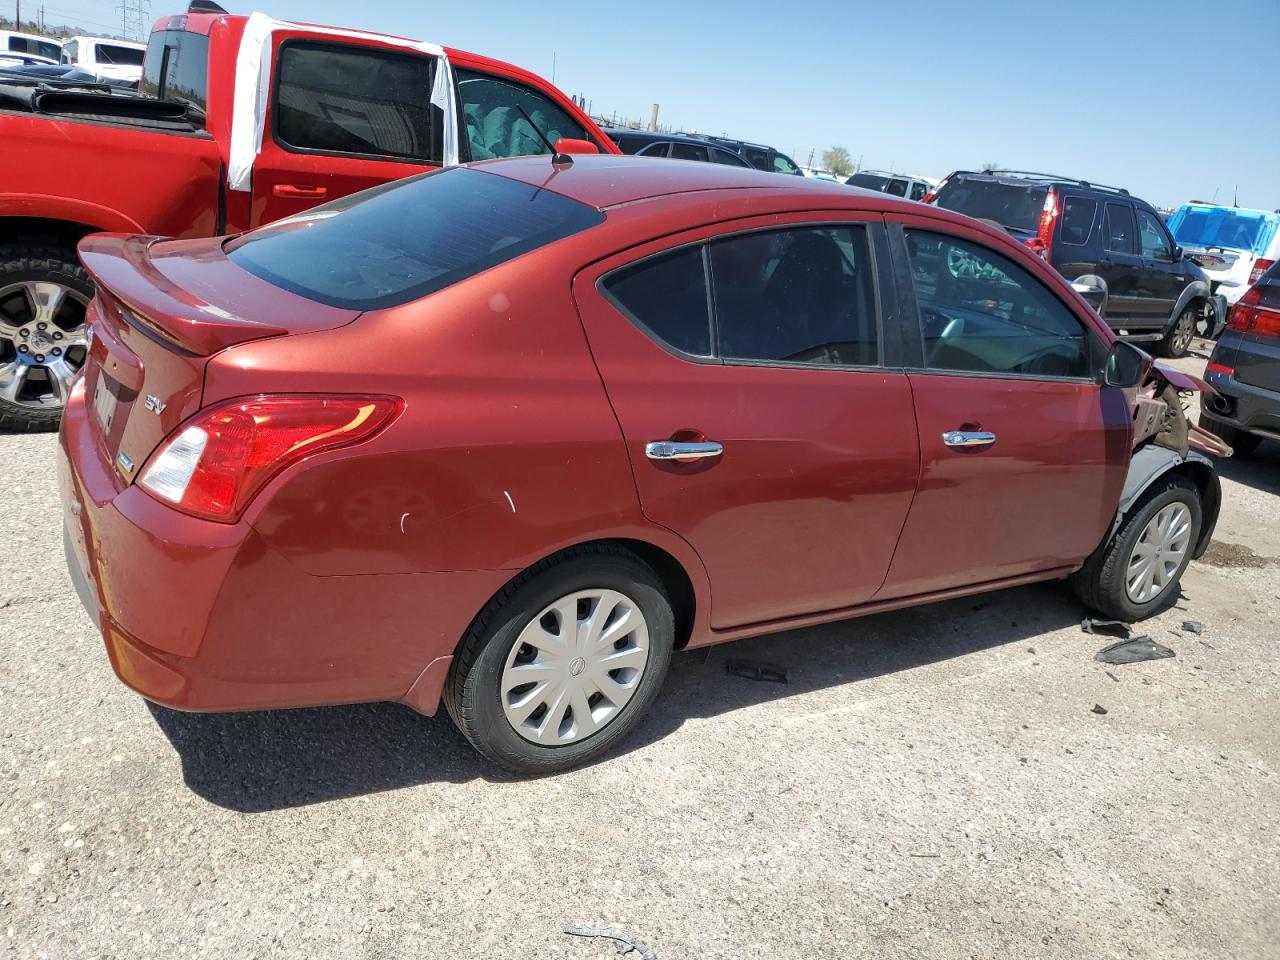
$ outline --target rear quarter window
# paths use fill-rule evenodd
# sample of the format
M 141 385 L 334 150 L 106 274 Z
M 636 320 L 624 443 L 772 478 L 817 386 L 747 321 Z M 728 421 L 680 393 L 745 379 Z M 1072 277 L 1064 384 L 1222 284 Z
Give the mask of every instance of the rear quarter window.
M 490 268 L 603 222 L 600 211 L 550 191 L 477 170 L 450 168 L 388 183 L 257 230 L 227 245 L 228 258 L 243 269 L 279 287 L 324 304 L 354 310 L 382 309 L 419 299 Z
M 1083 245 L 1088 242 L 1096 215 L 1098 205 L 1096 200 L 1070 196 L 1064 199 L 1060 234 L 1062 242 L 1071 245 Z

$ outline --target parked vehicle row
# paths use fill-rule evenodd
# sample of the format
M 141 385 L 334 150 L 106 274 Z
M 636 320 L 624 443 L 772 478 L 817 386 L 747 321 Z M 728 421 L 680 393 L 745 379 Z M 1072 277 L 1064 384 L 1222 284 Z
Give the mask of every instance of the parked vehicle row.
M 894 196 L 902 197 L 915 201 L 922 201 L 938 185 L 923 178 L 872 170 L 865 170 L 853 174 L 844 181 L 848 185 L 881 192 Z
M 0 66 L 60 65 L 78 68 L 102 81 L 125 81 L 136 85 L 141 78 L 145 45 L 126 41 L 84 36 L 78 36 L 59 41 L 40 36 L 12 31 L 0 31 Z
M 1267 269 L 1280 260 L 1280 213 L 1211 204 L 1195 201 L 1181 207 L 1170 216 L 1168 224 L 1176 242 L 1189 252 L 1203 268 L 1215 292 L 1222 294 L 1229 303 L 1235 304 Z

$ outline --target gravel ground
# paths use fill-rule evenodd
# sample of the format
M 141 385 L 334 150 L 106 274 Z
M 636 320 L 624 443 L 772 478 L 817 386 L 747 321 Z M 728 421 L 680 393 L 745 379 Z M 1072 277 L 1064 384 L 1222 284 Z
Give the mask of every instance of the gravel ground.
M 1280 444 L 1266 443 L 1251 460 L 1221 464 L 1226 497 L 1214 551 L 1187 572 L 1182 601 L 1142 629 L 1177 650 L 1177 659 L 1108 669 L 1091 658 L 1104 641 L 1080 633 L 1081 610 L 1062 586 L 1042 585 L 679 655 L 664 697 L 623 751 L 585 770 L 526 783 L 500 774 L 475 757 L 444 716 L 428 720 L 394 704 L 208 717 L 150 707 L 118 683 L 64 573 L 52 473 L 55 437 L 0 435 L 0 636 L 8 653 L 0 668 L 0 944 L 18 957 L 105 957 L 584 958 L 615 956 L 611 942 L 563 936 L 564 923 L 623 927 L 668 960 L 676 958 L 1276 957 L 1279 940 L 1280 664 L 1275 624 L 1280 618 Z M 725 674 L 727 655 L 761 657 L 788 667 L 789 684 L 755 683 Z M 1179 629 L 1187 618 L 1205 623 L 1200 638 Z

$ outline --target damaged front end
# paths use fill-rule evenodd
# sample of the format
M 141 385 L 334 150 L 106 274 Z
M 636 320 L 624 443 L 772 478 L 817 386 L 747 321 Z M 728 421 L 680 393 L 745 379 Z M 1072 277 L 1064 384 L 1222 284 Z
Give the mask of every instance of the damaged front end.
M 1190 395 L 1197 392 L 1211 394 L 1217 392 L 1204 380 L 1158 363 L 1152 363 L 1144 381 L 1133 390 L 1131 401 L 1134 413 L 1134 428 L 1133 445 L 1136 450 L 1149 443 L 1175 451 L 1184 461 L 1192 450 L 1209 456 L 1228 457 L 1234 451 L 1221 438 L 1191 422 L 1187 415 Z

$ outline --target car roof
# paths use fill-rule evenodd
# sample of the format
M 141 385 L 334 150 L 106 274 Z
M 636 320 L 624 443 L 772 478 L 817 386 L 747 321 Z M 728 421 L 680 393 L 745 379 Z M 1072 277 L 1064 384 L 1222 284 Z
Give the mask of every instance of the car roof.
M 572 164 L 552 164 L 547 155 L 483 161 L 470 166 L 544 188 L 601 210 L 652 198 L 714 190 L 783 190 L 807 196 L 826 194 L 847 204 L 850 197 L 883 198 L 881 194 L 856 189 L 837 182 L 804 177 L 785 176 L 752 168 L 673 159 L 604 154 L 600 155 L 576 155 Z
M 621 137 L 626 137 L 646 140 L 652 142 L 682 142 L 706 146 L 706 141 L 698 136 L 681 133 L 665 133 L 627 128 L 604 126 L 601 130 L 614 139 Z

